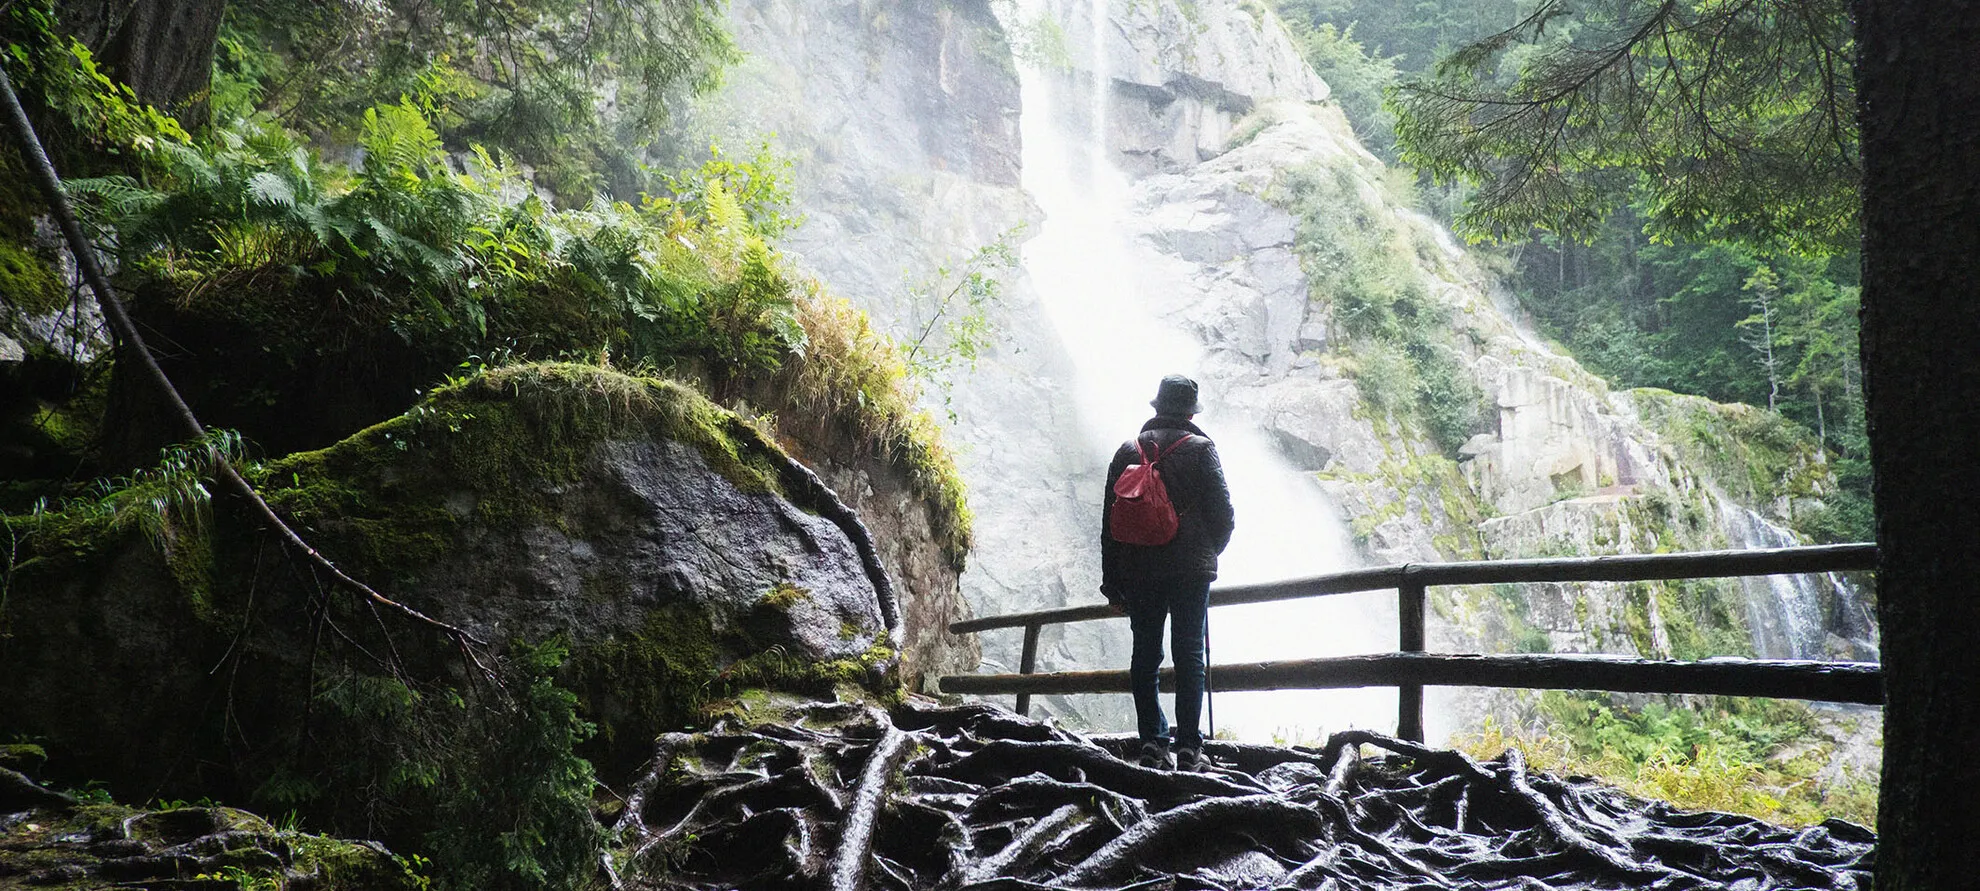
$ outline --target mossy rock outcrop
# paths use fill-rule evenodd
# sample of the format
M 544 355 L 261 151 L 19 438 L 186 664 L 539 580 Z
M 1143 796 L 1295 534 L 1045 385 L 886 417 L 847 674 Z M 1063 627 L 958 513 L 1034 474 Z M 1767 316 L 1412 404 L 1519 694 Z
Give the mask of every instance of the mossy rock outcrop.
M 204 796 L 271 809 L 298 808 L 315 828 L 380 837 L 399 851 L 433 851 L 442 869 L 520 847 L 524 866 L 472 877 L 484 887 L 531 886 L 533 870 L 576 875 L 588 869 L 598 830 L 588 816 L 594 773 L 609 787 L 647 757 L 657 733 L 695 728 L 750 688 L 887 699 L 899 691 L 890 591 L 864 528 L 835 495 L 749 423 L 679 384 L 587 366 L 534 364 L 491 371 L 441 388 L 410 412 L 326 448 L 262 465 L 251 474 L 270 502 L 319 549 L 388 596 L 489 643 L 466 652 L 449 636 L 331 586 L 223 497 L 206 510 L 168 497 L 129 510 L 75 510 L 7 520 L 21 547 L 8 574 L 0 641 L 0 737 L 29 736 L 55 754 L 46 770 L 62 780 L 98 779 L 133 795 Z
M 278 828 L 253 813 L 226 807 L 163 802 L 154 808 L 133 808 L 95 797 L 88 801 L 43 789 L 19 774 L 0 767 L 0 887 L 37 887 L 76 891 L 133 887 L 215 889 L 278 888 L 299 891 L 420 891 L 430 884 L 413 862 L 397 857 L 376 842 L 352 841 Z

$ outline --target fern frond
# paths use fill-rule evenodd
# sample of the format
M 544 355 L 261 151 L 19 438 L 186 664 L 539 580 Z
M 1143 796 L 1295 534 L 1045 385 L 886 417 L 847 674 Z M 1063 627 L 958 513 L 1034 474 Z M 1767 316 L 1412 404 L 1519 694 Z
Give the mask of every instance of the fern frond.
M 220 185 L 220 179 L 206 153 L 191 144 L 163 143 L 162 149 L 173 175 L 191 189 L 203 191 L 213 190 Z
M 71 197 L 93 207 L 116 222 L 151 212 L 164 203 L 167 195 L 147 188 L 131 177 L 119 175 L 101 177 L 68 179 L 63 181 L 64 189 Z
M 410 104 L 403 103 L 399 105 L 375 107 L 366 111 L 360 144 L 365 151 L 364 171 L 367 178 L 386 178 L 396 175 L 416 174 L 439 163 L 443 155 L 441 141 L 422 113 Z
M 293 209 L 296 205 L 296 194 L 291 184 L 272 171 L 260 171 L 249 178 L 247 185 L 248 197 L 256 203 L 268 206 Z

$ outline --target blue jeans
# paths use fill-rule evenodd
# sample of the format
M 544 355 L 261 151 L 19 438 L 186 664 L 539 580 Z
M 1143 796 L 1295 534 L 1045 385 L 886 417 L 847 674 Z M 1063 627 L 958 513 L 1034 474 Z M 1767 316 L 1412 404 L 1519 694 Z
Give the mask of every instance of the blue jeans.
M 1158 671 L 1164 656 L 1162 637 L 1166 619 L 1174 618 L 1170 626 L 1176 678 L 1174 744 L 1179 747 L 1201 748 L 1202 740 L 1200 720 L 1206 683 L 1205 663 L 1208 580 L 1187 578 L 1153 580 L 1131 585 L 1127 598 L 1133 638 L 1130 678 L 1137 713 L 1139 738 L 1145 741 L 1168 741 L 1171 728 L 1160 705 Z

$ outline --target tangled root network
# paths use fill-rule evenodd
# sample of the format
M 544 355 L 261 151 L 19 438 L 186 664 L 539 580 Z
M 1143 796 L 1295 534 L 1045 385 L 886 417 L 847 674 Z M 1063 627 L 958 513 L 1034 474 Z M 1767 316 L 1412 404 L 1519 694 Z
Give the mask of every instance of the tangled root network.
M 1582 780 L 1529 773 L 1515 750 L 1489 763 L 1359 730 L 1337 733 L 1320 750 L 1212 742 L 1206 751 L 1223 765 L 1197 774 L 1145 769 L 1119 757 L 1124 742 L 1089 739 L 988 706 L 933 707 L 911 703 L 889 713 L 851 704 L 801 705 L 777 721 L 665 737 L 620 814 L 610 866 L 617 887 L 645 889 L 916 889 L 1025 891 L 1029 889 L 1518 889 L 1522 891 L 1581 889 L 1867 889 L 1875 838 L 1869 830 L 1840 820 L 1797 831 L 1742 816 L 1682 811 Z

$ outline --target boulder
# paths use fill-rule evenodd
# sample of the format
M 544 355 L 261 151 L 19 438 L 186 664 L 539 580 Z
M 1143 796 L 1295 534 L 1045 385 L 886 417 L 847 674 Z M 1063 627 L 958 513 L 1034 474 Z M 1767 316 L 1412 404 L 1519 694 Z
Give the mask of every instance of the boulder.
M 138 477 L 124 495 L 7 522 L 18 549 L 9 571 L 0 653 L 0 737 L 31 736 L 56 753 L 49 772 L 145 795 L 205 796 L 298 809 L 332 827 L 378 827 L 388 842 L 422 840 L 438 819 L 467 834 L 526 819 L 543 820 L 553 849 L 559 833 L 581 833 L 594 763 L 608 783 L 645 759 L 656 734 L 698 726 L 751 688 L 779 689 L 816 697 L 899 695 L 890 582 L 868 530 L 834 493 L 754 426 L 680 384 L 579 365 L 531 365 L 494 370 L 441 388 L 412 411 L 326 448 L 255 467 L 249 474 L 270 501 L 315 547 L 385 596 L 466 633 L 465 641 L 350 593 L 289 554 L 229 499 L 204 504 L 196 478 Z M 586 849 L 579 837 L 559 854 L 578 870 Z M 529 796 L 558 789 L 555 808 Z

